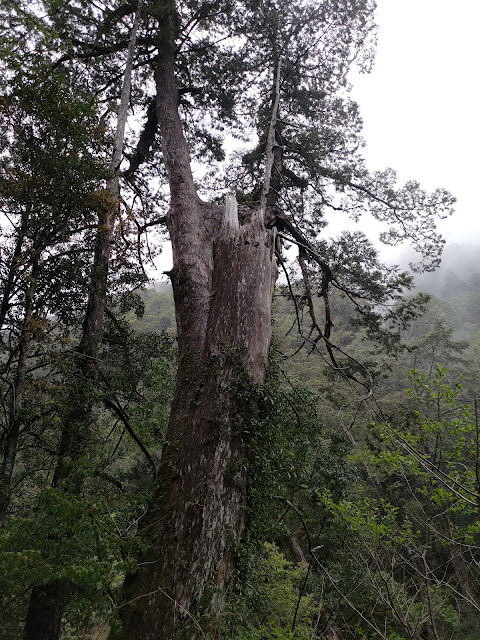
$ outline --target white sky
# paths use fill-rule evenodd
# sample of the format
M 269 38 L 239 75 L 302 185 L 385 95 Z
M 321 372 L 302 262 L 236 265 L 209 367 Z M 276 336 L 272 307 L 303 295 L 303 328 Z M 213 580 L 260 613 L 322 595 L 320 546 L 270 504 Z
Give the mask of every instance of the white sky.
M 364 121 L 365 155 L 370 169 L 395 168 L 402 183 L 409 179 L 416 179 L 428 190 L 438 187 L 448 188 L 457 198 L 456 214 L 439 227 L 449 242 L 467 242 L 480 241 L 480 207 L 478 203 L 480 138 L 480 40 L 478 35 L 480 22 L 480 1 L 472 0 L 378 0 L 377 19 L 379 34 L 376 62 L 372 74 L 353 77 L 353 97 L 359 102 Z

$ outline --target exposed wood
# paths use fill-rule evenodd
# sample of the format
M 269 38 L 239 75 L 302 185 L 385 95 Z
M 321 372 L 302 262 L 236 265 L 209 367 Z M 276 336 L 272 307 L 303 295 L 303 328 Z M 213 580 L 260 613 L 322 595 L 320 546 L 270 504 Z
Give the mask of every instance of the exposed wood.
M 233 549 L 243 531 L 246 477 L 243 419 L 237 397 L 237 381 L 246 375 L 260 385 L 264 379 L 270 336 L 271 303 L 276 275 L 273 233 L 259 226 L 255 220 L 241 229 L 234 239 L 219 235 L 214 243 L 214 261 L 211 302 L 200 362 L 194 368 L 186 358 L 181 362 L 172 412 L 157 480 L 158 486 L 152 507 L 144 522 L 142 534 L 152 546 L 141 562 L 141 569 L 127 580 L 124 598 L 134 604 L 121 610 L 125 626 L 122 638 L 133 640 L 148 638 L 172 638 L 197 610 L 207 584 L 221 588 L 228 578 Z
M 122 88 L 113 148 L 109 168 L 111 176 L 107 184 L 107 188 L 113 195 L 118 197 L 119 193 L 119 170 L 124 148 L 125 134 L 125 130 L 130 100 L 132 73 L 135 55 L 137 34 L 140 23 L 140 17 L 142 9 L 143 0 L 138 0 L 134 21 L 130 34 L 127 56 Z
M 239 229 L 238 206 L 236 199 L 234 195 L 228 194 L 225 199 L 225 211 L 223 220 L 222 225 L 222 230 L 226 237 L 230 236 L 234 237 L 238 233 Z
M 168 171 L 171 199 L 168 226 L 173 249 L 173 267 L 171 274 L 175 301 L 180 359 L 174 398 L 152 505 L 142 524 L 141 533 L 150 549 L 140 560 L 138 571 L 126 579 L 121 610 L 124 640 L 171 639 L 187 624 L 189 639 L 196 636 L 199 626 L 191 621 L 203 610 L 208 611 L 207 586 L 221 590 L 231 574 L 233 550 L 243 531 L 246 484 L 244 420 L 238 394 L 242 379 L 252 384 L 263 384 L 271 335 L 271 305 L 277 272 L 274 253 L 275 231 L 266 228 L 259 214 L 246 215 L 241 226 L 234 197 L 227 197 L 225 211 L 198 199 L 191 172 L 189 151 L 179 116 L 174 71 L 175 18 L 171 14 L 164 22 L 160 35 L 161 45 L 156 73 L 158 114 L 165 163 Z
M 306 565 L 308 564 L 301 547 L 296 537 L 290 533 L 289 538 L 290 547 L 293 555 L 297 563 L 305 564 Z
M 280 97 L 280 78 L 282 61 L 280 57 L 275 70 L 275 87 L 273 104 L 266 145 L 266 159 L 264 181 L 260 201 L 260 206 L 257 214 L 262 224 L 265 220 L 268 197 L 271 187 L 272 170 L 274 166 L 275 159 L 274 152 L 274 148 L 276 141 L 276 127 Z

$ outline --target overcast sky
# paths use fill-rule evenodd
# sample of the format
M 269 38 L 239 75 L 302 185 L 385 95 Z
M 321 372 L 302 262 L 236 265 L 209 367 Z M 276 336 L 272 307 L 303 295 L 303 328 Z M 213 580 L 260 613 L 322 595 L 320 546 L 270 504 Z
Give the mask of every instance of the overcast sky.
M 400 180 L 416 179 L 426 188 L 445 187 L 457 197 L 457 213 L 440 227 L 449 242 L 465 242 L 480 241 L 479 171 L 480 139 L 480 40 L 478 35 L 480 20 L 480 2 L 473 0 L 378 0 L 377 22 L 380 27 L 376 63 L 372 73 L 354 78 L 353 97 L 359 102 L 364 120 L 364 133 L 367 143 L 365 153 L 370 169 L 380 169 L 390 166 L 397 169 Z

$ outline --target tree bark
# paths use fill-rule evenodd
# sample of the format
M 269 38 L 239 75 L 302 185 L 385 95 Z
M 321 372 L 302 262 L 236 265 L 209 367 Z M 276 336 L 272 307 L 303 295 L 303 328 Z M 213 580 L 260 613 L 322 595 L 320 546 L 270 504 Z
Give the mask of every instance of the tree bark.
M 173 639 L 183 623 L 196 614 L 207 585 L 221 589 L 228 578 L 232 551 L 243 530 L 246 487 L 245 436 L 239 385 L 245 375 L 258 384 L 263 383 L 270 339 L 270 310 L 276 271 L 273 255 L 273 233 L 254 223 L 240 228 L 239 232 L 229 237 L 226 231 L 220 232 L 214 244 L 214 264 L 211 288 L 212 296 L 200 362 L 184 357 L 180 365 L 172 411 L 152 506 L 145 520 L 142 533 L 152 547 L 141 559 L 139 571 L 126 580 L 124 598 L 135 606 L 123 610 L 124 630 L 122 638 L 133 640 Z M 177 296 L 181 296 L 182 286 L 176 283 Z
M 122 638 L 130 640 L 171 640 L 184 629 L 190 639 L 198 635 L 200 611 L 209 609 L 210 589 L 221 590 L 229 578 L 233 550 L 243 531 L 246 494 L 245 418 L 242 414 L 241 388 L 244 380 L 257 385 L 263 384 L 271 334 L 271 305 L 276 275 L 274 231 L 265 228 L 261 215 L 255 214 L 243 226 L 239 225 L 235 203 L 229 199 L 225 215 L 216 206 L 203 203 L 197 196 L 190 167 L 190 156 L 177 109 L 177 92 L 174 76 L 174 15 L 170 15 L 163 25 L 156 77 L 158 118 L 162 137 L 163 153 L 169 176 L 171 199 L 168 221 L 174 264 L 171 274 L 175 301 L 180 359 L 173 404 L 153 501 L 140 530 L 150 547 L 140 560 L 138 571 L 126 579 L 120 612 L 123 624 Z
M 61 633 L 61 622 L 63 610 L 66 601 L 65 592 L 65 587 L 64 583 L 52 582 L 45 585 L 38 586 L 33 589 L 29 605 L 28 615 L 25 628 L 25 637 L 37 640 L 51 640 L 51 638 L 59 638 Z M 46 610 L 51 615 L 45 615 Z

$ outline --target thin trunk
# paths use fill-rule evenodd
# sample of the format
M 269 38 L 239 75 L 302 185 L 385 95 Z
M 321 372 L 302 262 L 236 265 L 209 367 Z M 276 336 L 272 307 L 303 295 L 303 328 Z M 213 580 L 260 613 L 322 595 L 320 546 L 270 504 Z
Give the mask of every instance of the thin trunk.
M 174 265 L 172 275 L 177 320 L 180 361 L 172 410 L 152 505 L 142 524 L 142 533 L 151 549 L 141 558 L 137 573 L 128 576 L 125 583 L 121 611 L 124 640 L 171 639 L 187 624 L 187 637 L 194 638 L 200 628 L 197 619 L 203 606 L 209 610 L 208 589 L 221 590 L 230 575 L 233 550 L 243 531 L 246 490 L 245 420 L 241 389 L 245 380 L 258 385 L 264 381 L 271 331 L 271 304 L 276 274 L 274 254 L 274 232 L 264 229 L 262 210 L 243 226 L 239 225 L 235 204 L 230 198 L 222 221 L 218 207 L 207 205 L 198 199 L 191 174 L 189 152 L 177 110 L 177 92 L 174 77 L 173 16 L 163 24 L 162 43 L 156 75 L 159 119 L 164 157 L 170 180 L 171 202 L 168 224 L 173 248 Z
M 37 252 L 33 256 L 30 277 L 30 284 L 26 292 L 25 303 L 25 311 L 19 345 L 19 352 L 16 377 L 12 392 L 12 407 L 9 427 L 2 441 L 2 451 L 3 457 L 0 469 L 0 527 L 5 523 L 11 498 L 11 480 L 15 463 L 19 437 L 23 416 L 23 408 L 28 354 L 31 338 L 31 325 L 38 274 L 40 257 Z
M 259 213 L 260 219 L 265 220 L 267 206 L 271 207 L 275 205 L 281 188 L 282 164 L 282 147 L 277 140 L 277 136 L 280 137 L 277 124 L 280 96 L 280 82 L 282 61 L 280 57 L 276 62 L 275 77 L 275 84 L 273 104 L 266 145 L 266 160 L 265 173 L 260 202 Z
M 103 212 L 99 216 L 99 220 L 90 291 L 82 331 L 82 336 L 77 350 L 78 356 L 75 379 L 69 406 L 63 420 L 61 436 L 58 451 L 58 458 L 51 485 L 73 495 L 78 495 L 82 487 L 82 476 L 78 464 L 88 445 L 91 422 L 92 398 L 92 387 L 103 330 L 103 319 L 110 252 L 110 240 L 113 234 L 114 214 L 110 212 Z M 59 640 L 61 632 L 63 609 L 71 596 L 71 586 L 62 580 L 39 585 L 32 590 L 24 630 L 24 640 Z
M 28 215 L 26 212 L 22 217 L 22 219 L 15 246 L 9 267 L 2 293 L 2 299 L 0 305 L 0 331 L 4 326 L 7 314 L 10 307 L 10 302 L 14 287 L 15 281 L 15 277 L 18 271 L 18 262 L 21 256 L 28 219 Z
M 426 629 L 430 637 L 434 640 L 440 640 L 437 630 L 436 626 L 435 617 L 435 613 L 432 601 L 432 597 L 430 585 L 430 570 L 426 560 L 426 552 L 424 552 L 422 556 L 423 560 L 425 580 L 425 586 L 427 597 L 428 609 L 430 621 L 431 626 Z
M 110 256 L 110 241 L 113 235 L 115 212 L 105 211 L 100 214 L 91 280 L 91 286 L 82 331 L 82 335 L 77 351 L 77 364 L 75 378 L 72 382 L 71 398 L 64 417 L 58 452 L 58 459 L 51 484 L 73 495 L 78 495 L 82 487 L 82 476 L 78 461 L 85 455 L 88 444 L 91 424 L 92 390 L 103 329 L 103 317 L 107 287 L 108 268 Z M 34 588 L 31 593 L 24 631 L 24 640 L 58 640 L 61 632 L 61 620 L 64 608 L 71 594 L 70 586 L 64 581 L 55 581 Z
M 78 351 L 77 378 L 69 407 L 64 419 L 58 454 L 58 461 L 51 484 L 73 495 L 78 495 L 82 488 L 82 474 L 78 472 L 78 462 L 84 454 L 90 438 L 91 414 L 94 402 L 92 398 L 92 382 L 95 377 L 98 356 L 102 340 L 104 317 L 108 287 L 108 277 L 113 235 L 119 208 L 119 169 L 123 152 L 126 122 L 130 97 L 132 73 L 137 34 L 143 0 L 139 0 L 131 33 L 118 115 L 116 132 L 110 165 L 110 178 L 106 181 L 109 194 L 106 205 L 98 214 L 97 236 L 92 269 L 90 291 Z M 63 610 L 71 595 L 71 586 L 64 581 L 57 581 L 35 588 L 31 594 L 24 631 L 24 640 L 59 640 Z

